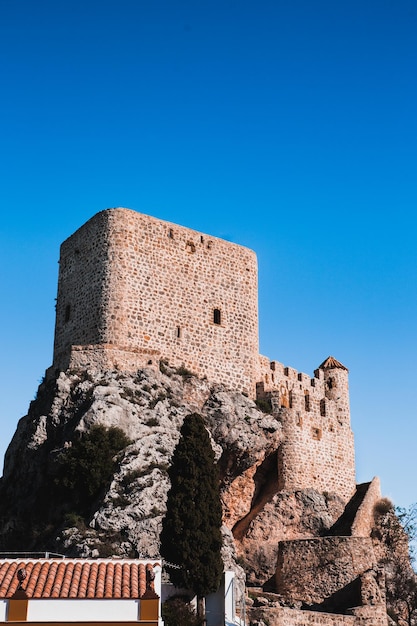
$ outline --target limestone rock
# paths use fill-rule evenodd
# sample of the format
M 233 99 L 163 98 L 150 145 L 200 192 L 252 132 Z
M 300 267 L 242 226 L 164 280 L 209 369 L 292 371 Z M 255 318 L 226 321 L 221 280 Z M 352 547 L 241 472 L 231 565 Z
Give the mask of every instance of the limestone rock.
M 266 590 L 275 573 L 279 541 L 315 538 L 326 534 L 343 512 L 345 503 L 335 494 L 309 489 L 294 491 L 279 490 L 278 451 L 283 442 L 283 425 L 274 415 L 262 412 L 253 401 L 244 395 L 197 378 L 181 368 L 177 370 L 163 363 L 160 370 L 149 366 L 132 375 L 114 370 L 70 370 L 60 373 L 57 379 L 49 377 L 40 385 L 37 397 L 31 404 L 27 415 L 21 419 L 6 454 L 4 472 L 0 485 L 0 550 L 44 550 L 60 552 L 72 556 L 137 556 L 154 558 L 159 556 L 159 537 L 169 486 L 168 469 L 184 417 L 190 413 L 199 412 L 205 421 L 220 470 L 220 480 L 223 509 L 223 558 L 225 567 L 235 571 L 240 591 L 248 584 Z M 92 504 L 88 520 L 65 508 L 56 511 L 48 490 L 55 480 L 56 461 L 77 439 L 97 424 L 122 428 L 131 442 L 117 457 L 117 468 L 103 493 Z M 273 602 L 283 607 L 286 601 L 275 594 L 274 600 L 268 599 L 270 612 Z M 267 602 L 259 598 L 257 611 Z
M 11 549 L 18 543 L 20 548 L 56 550 L 67 554 L 88 556 L 116 554 L 155 557 L 159 555 L 159 537 L 169 483 L 167 471 L 183 419 L 189 413 L 198 412 L 204 416 L 221 470 L 222 497 L 231 506 L 235 497 L 247 505 L 255 488 L 250 484 L 247 495 L 243 497 L 245 476 L 253 474 L 279 446 L 281 435 L 281 424 L 272 417 L 261 412 L 252 400 L 239 393 L 233 393 L 163 364 L 162 369 L 148 368 L 140 370 L 134 375 L 113 371 L 74 370 L 60 373 L 57 379 L 49 379 L 41 384 L 36 399 L 32 402 L 27 416 L 21 419 L 6 454 L 4 474 L 1 485 L 2 499 L 0 534 L 2 549 Z M 44 535 L 39 526 L 48 526 L 50 519 L 47 485 L 54 479 L 54 461 L 77 438 L 97 424 L 122 428 L 132 442 L 120 456 L 117 470 L 102 497 L 96 502 L 90 519 L 82 520 L 70 513 Z M 235 545 L 225 506 L 224 546 L 223 557 L 228 567 L 233 567 L 242 580 L 245 574 L 236 562 Z M 247 510 L 237 508 L 231 519 L 239 519 Z M 29 512 L 45 508 L 37 521 Z M 243 490 L 239 496 L 239 480 Z

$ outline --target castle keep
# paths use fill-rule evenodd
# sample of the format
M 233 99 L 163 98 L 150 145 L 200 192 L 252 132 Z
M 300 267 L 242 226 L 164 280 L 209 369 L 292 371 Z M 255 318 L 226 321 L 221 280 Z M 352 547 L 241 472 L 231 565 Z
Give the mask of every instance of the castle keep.
M 117 369 L 133 372 L 142 367 L 158 365 L 161 359 L 176 367 L 185 367 L 200 377 L 269 402 L 282 424 L 284 440 L 279 452 L 279 472 L 280 490 L 295 490 L 307 487 L 333 491 L 345 499 L 350 497 L 355 488 L 354 448 L 350 419 L 347 368 L 331 357 L 316 369 L 312 378 L 259 355 L 258 322 L 257 260 L 254 252 L 244 247 L 123 208 L 114 208 L 97 213 L 61 245 L 53 366 L 55 370 L 78 369 Z
M 200 377 L 222 382 L 229 387 L 254 395 L 258 354 L 257 265 L 255 254 L 246 248 L 122 208 L 99 212 L 62 244 L 61 249 L 54 352 L 54 366 L 60 369 L 71 367 L 113 367 L 130 372 L 164 359 L 174 366 L 184 366 Z

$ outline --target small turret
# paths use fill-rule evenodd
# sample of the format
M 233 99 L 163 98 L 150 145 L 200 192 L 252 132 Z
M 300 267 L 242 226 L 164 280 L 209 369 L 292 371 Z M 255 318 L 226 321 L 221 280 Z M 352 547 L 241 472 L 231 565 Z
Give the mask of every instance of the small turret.
M 331 355 L 315 370 L 313 378 L 275 361 L 268 361 L 261 357 L 261 379 L 257 387 L 258 397 L 270 400 L 274 417 L 280 422 L 282 430 L 282 442 L 278 452 L 278 489 L 284 491 L 294 491 L 311 488 L 321 492 L 332 492 L 347 501 L 355 490 L 354 440 L 350 425 L 348 378 L 348 369 Z
M 335 401 L 336 406 L 337 418 L 350 421 L 349 395 L 348 374 L 348 369 L 340 362 L 330 355 L 319 367 L 315 374 L 319 376 L 321 370 L 323 373 L 325 397 L 329 400 Z

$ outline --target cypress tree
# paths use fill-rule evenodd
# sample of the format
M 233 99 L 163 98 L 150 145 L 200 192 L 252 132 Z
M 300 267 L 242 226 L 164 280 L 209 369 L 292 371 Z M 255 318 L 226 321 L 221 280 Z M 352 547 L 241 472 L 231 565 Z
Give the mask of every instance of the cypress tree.
M 218 470 L 208 434 L 201 416 L 195 413 L 185 417 L 180 433 L 180 438 L 173 454 L 171 465 L 168 472 L 172 485 L 168 493 L 166 515 L 163 520 L 161 536 L 161 554 L 168 564 L 175 564 L 179 569 L 167 566 L 171 581 L 176 587 L 188 589 L 194 592 L 199 599 L 219 588 L 223 569 L 223 565 L 220 552 L 222 543 L 221 533 L 222 509 L 220 498 Z

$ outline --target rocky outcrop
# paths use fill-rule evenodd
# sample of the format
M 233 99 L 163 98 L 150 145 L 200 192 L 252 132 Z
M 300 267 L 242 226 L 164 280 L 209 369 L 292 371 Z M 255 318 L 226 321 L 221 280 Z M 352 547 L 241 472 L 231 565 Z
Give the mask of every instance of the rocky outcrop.
M 184 369 L 175 370 L 162 363 L 160 370 L 149 368 L 141 370 L 134 376 L 115 371 L 68 371 L 41 383 L 36 400 L 32 402 L 27 416 L 21 419 L 6 454 L 1 489 L 1 545 L 3 550 L 18 549 L 45 549 L 86 556 L 111 553 L 132 554 L 151 557 L 158 556 L 160 524 L 165 511 L 165 501 L 169 483 L 166 471 L 185 415 L 197 411 L 204 416 L 219 463 L 225 506 L 225 536 L 231 537 L 231 525 L 227 523 L 227 504 L 233 501 L 234 482 L 275 454 L 280 442 L 280 423 L 261 412 L 251 400 L 240 394 L 227 392 L 193 376 Z M 54 502 L 50 499 L 56 460 L 80 435 L 96 424 L 122 428 L 132 443 L 120 454 L 117 470 L 105 491 L 94 505 L 91 516 L 88 520 L 81 520 L 67 511 L 65 520 L 58 517 Z M 244 502 L 249 502 L 252 497 L 249 493 Z M 229 550 L 234 541 L 228 540 Z M 255 492 L 252 484 L 248 491 Z
M 167 471 L 184 417 L 196 411 L 203 416 L 219 466 L 223 512 L 224 561 L 226 568 L 234 569 L 242 580 L 245 571 L 247 585 L 271 591 L 278 613 L 321 605 L 321 611 L 337 606 L 339 578 L 332 574 L 331 603 L 319 590 L 330 586 L 315 576 L 316 543 L 330 561 L 335 551 L 325 550 L 327 544 L 342 546 L 347 555 L 351 549 L 350 534 L 363 535 L 351 529 L 365 528 L 368 538 L 373 527 L 373 511 L 380 487 L 361 486 L 348 504 L 332 493 L 306 489 L 295 491 L 279 491 L 279 451 L 283 441 L 282 423 L 274 413 L 265 413 L 248 397 L 194 376 L 184 368 L 175 369 L 162 362 L 159 367 L 142 368 L 134 375 L 118 371 L 78 370 L 60 372 L 57 378 L 49 376 L 41 385 L 27 415 L 21 419 L 6 454 L 3 478 L 0 485 L 0 551 L 45 550 L 86 557 L 117 555 L 154 558 L 159 556 L 159 537 L 169 484 Z M 116 469 L 101 492 L 94 497 L 87 515 L 71 509 L 71 503 L 57 497 L 57 469 L 59 461 L 81 436 L 97 425 L 121 428 L 128 438 L 128 444 L 116 457 Z M 372 537 L 376 559 L 354 570 L 340 584 L 346 588 L 345 595 L 353 590 L 366 609 L 367 575 L 373 584 L 379 562 L 387 559 L 387 551 L 379 546 L 384 537 L 381 524 L 376 524 Z M 312 545 L 310 580 L 317 582 L 317 594 L 313 594 L 313 583 L 303 597 L 303 577 L 298 569 L 298 578 L 291 580 L 292 556 L 307 546 Z M 277 568 L 282 559 L 285 584 L 281 584 Z M 272 609 L 266 595 L 257 603 L 265 602 Z M 354 541 L 368 545 L 369 539 Z M 342 534 L 334 529 L 347 527 Z M 309 560 L 300 556 L 307 568 Z M 330 537 L 345 534 L 345 539 Z

